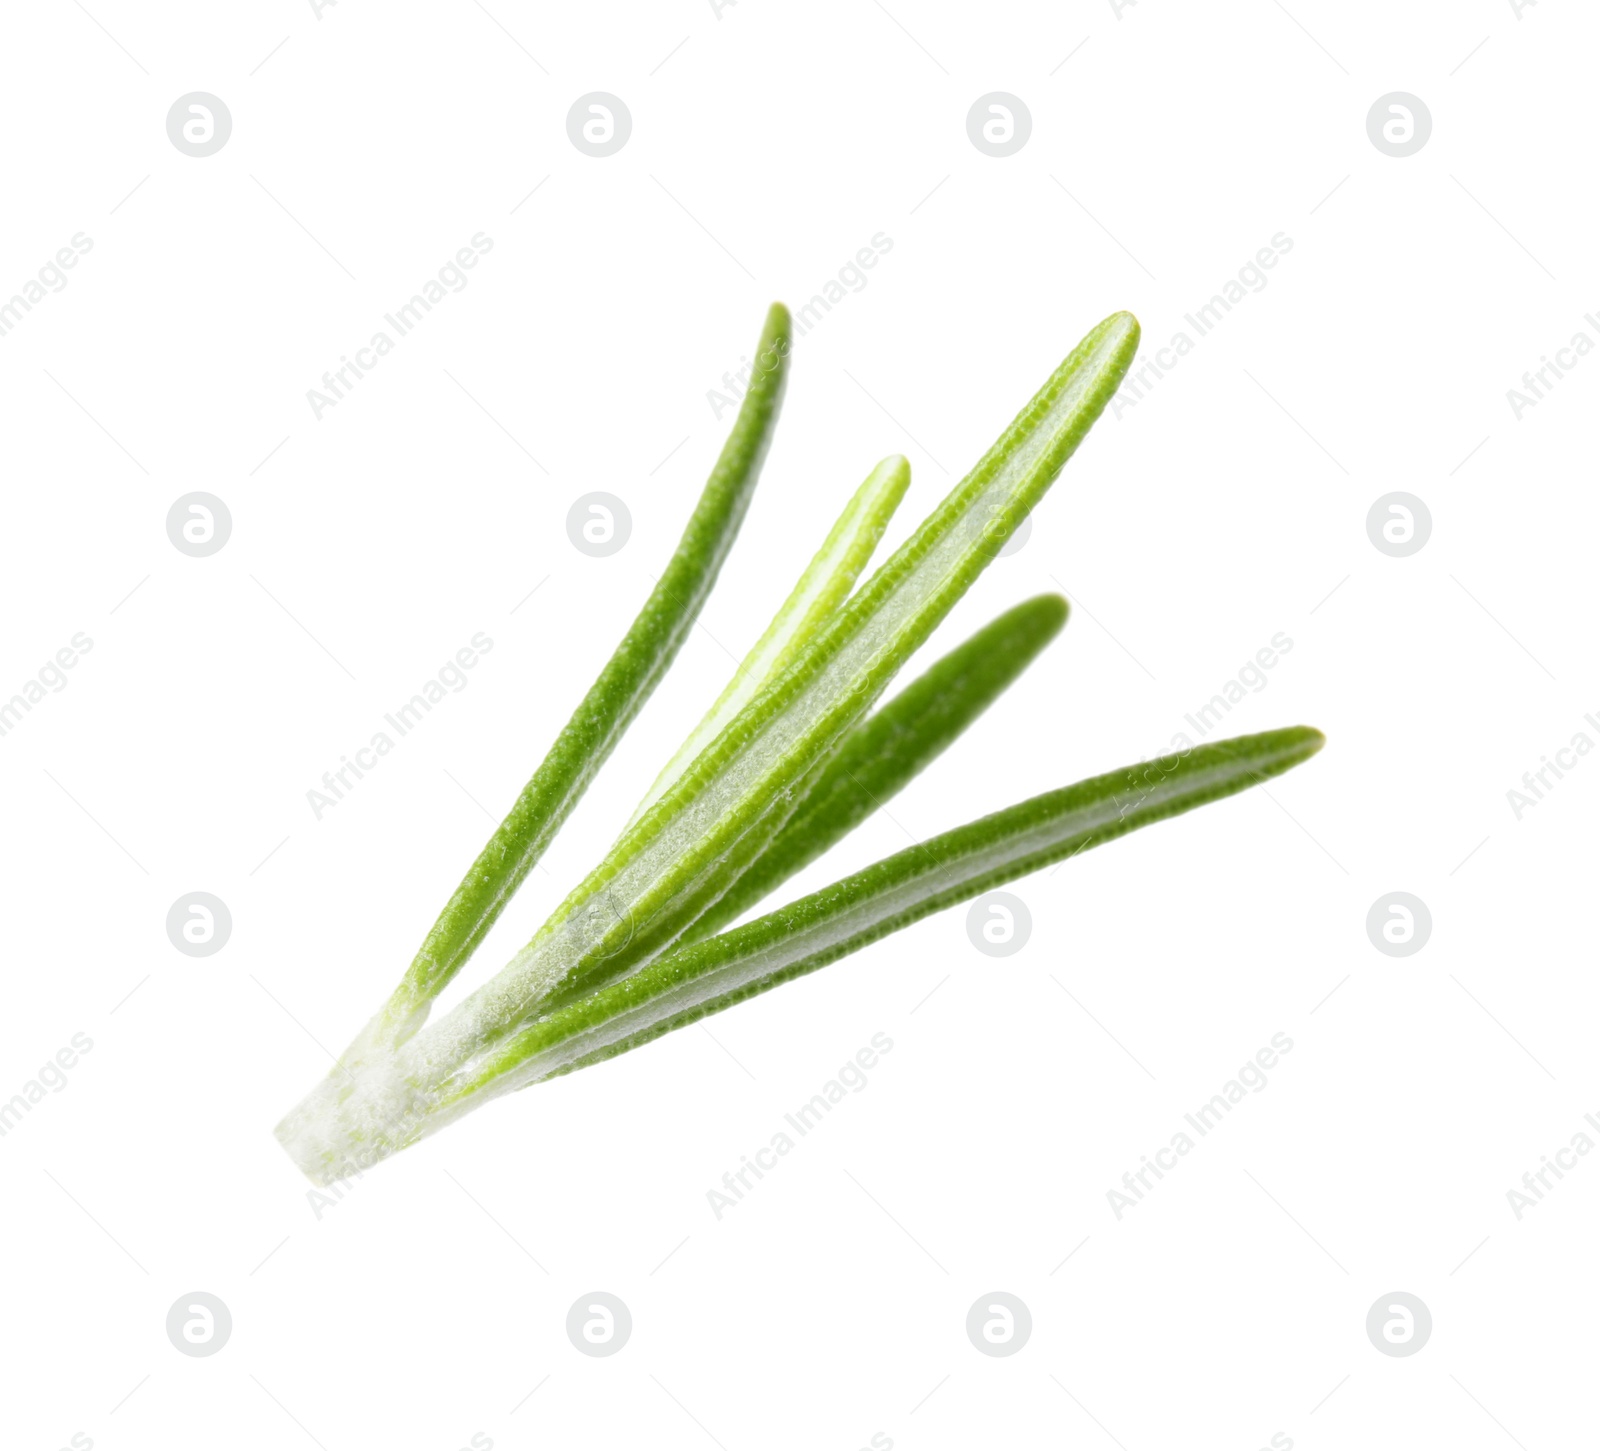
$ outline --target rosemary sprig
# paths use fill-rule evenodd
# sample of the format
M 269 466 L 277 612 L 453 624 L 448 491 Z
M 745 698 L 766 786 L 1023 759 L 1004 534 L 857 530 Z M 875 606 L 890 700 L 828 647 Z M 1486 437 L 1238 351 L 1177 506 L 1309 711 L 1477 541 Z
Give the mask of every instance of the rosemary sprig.
M 435 1023 L 424 1024 L 435 996 L 456 974 L 550 840 L 673 658 L 715 578 L 745 510 L 778 411 L 788 356 L 788 313 L 774 306 L 762 337 L 755 376 L 727 445 L 661 584 L 444 910 L 398 989 L 322 1083 L 278 1126 L 278 1138 L 310 1177 L 324 1183 L 358 1170 L 506 1091 L 601 1060 L 828 963 L 930 912 L 1139 827 L 1234 792 L 1307 759 L 1323 739 L 1305 726 L 1214 744 L 1049 793 L 924 842 L 737 929 L 719 932 L 866 818 L 954 740 L 1045 646 L 1066 620 L 1065 600 L 1042 596 L 999 616 L 872 715 L 873 704 L 1043 495 L 1116 390 L 1138 347 L 1138 325 L 1129 314 L 1113 314 L 1084 338 L 967 476 L 853 596 L 847 597 L 909 481 L 904 459 L 888 458 L 871 473 L 725 692 L 670 761 L 610 851 L 503 970 Z

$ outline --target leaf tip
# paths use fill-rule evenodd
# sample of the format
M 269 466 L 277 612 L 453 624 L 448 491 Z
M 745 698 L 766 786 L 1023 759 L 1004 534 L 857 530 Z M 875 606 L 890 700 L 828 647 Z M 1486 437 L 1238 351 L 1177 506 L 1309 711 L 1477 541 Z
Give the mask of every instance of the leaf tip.
M 1070 612 L 1069 601 L 1065 595 L 1046 592 L 1024 603 L 1050 639 L 1067 623 Z
M 911 476 L 910 462 L 904 455 L 896 453 L 885 457 L 875 466 L 874 475 L 885 489 L 897 497 L 903 494 L 909 485 Z
M 788 307 L 782 301 L 773 301 L 769 307 L 764 324 L 763 341 L 769 343 L 782 339 L 786 345 L 790 338 L 792 329 L 792 319 Z
M 1324 733 L 1315 727 L 1300 725 L 1266 733 L 1264 738 L 1275 736 L 1279 752 L 1288 764 L 1283 769 L 1303 763 L 1319 753 L 1327 743 Z
M 1103 320 L 1096 331 L 1101 334 L 1102 340 L 1127 356 L 1130 360 L 1137 351 L 1142 335 L 1140 323 L 1133 313 L 1123 310 L 1112 314 Z

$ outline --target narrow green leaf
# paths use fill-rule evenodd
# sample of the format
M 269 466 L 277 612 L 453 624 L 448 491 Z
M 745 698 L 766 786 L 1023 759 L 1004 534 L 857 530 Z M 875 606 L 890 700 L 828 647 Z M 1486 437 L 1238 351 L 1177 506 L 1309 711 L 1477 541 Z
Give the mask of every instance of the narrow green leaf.
M 890 800 L 942 752 L 1022 673 L 1067 622 L 1068 604 L 1063 597 L 1045 593 L 1004 612 L 934 664 L 852 732 L 825 762 L 789 820 L 735 884 L 686 934 L 686 940 L 697 941 L 721 930 L 822 854 Z
M 1320 751 L 1325 738 L 1312 727 L 1294 727 L 1203 745 L 1046 793 L 907 849 L 739 928 L 673 951 L 631 976 L 561 1008 L 520 1031 L 440 1099 L 440 1116 L 450 1119 L 478 1100 L 601 1061 L 828 964 L 938 910 L 1154 822 L 1238 792 L 1290 769 Z
M 772 305 L 758 345 L 757 366 L 732 429 L 675 552 L 643 608 L 504 819 L 447 902 L 384 1013 L 403 1038 L 426 1013 L 427 1006 L 461 968 L 549 844 L 676 655 L 712 587 L 744 517 L 777 421 L 788 365 L 791 321 L 785 306 Z
M 910 481 L 909 463 L 896 454 L 880 462 L 866 478 L 836 522 L 822 546 L 758 642 L 747 654 L 722 694 L 665 767 L 629 822 L 636 821 L 676 780 L 767 682 L 776 676 L 813 637 L 854 586 L 860 572 L 870 558 Z

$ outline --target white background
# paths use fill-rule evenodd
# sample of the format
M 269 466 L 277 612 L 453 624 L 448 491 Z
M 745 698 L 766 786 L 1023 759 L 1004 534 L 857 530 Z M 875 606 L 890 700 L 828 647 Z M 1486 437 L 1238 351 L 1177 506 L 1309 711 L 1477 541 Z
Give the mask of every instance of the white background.
M 1591 1436 L 1599 1155 L 1516 1219 L 1506 1194 L 1600 1110 L 1589 898 L 1599 761 L 1590 755 L 1518 821 L 1505 794 L 1600 711 L 1591 642 L 1594 358 L 1517 419 L 1505 395 L 1595 309 L 1592 74 L 1600 17 L 1572 0 L 1496 3 L 938 4 L 917 0 L 594 5 L 146 4 L 91 0 L 8 13 L 2 294 L 15 292 L 80 231 L 94 248 L 0 343 L 6 410 L 0 695 L 9 697 L 79 630 L 94 648 L 0 743 L 7 919 L 0 1095 L 18 1091 L 77 1032 L 94 1048 L 1 1142 L 6 1447 L 197 1448 L 726 1447 L 1220 1447 L 1573 1447 Z M 926 658 L 1028 594 L 1065 587 L 1074 618 L 1026 678 L 900 799 L 794 885 L 807 889 L 977 813 L 1156 752 L 1279 631 L 1294 647 L 1225 722 L 1228 734 L 1306 721 L 1327 731 L 1324 754 L 1280 781 L 1019 882 L 1033 937 L 1004 961 L 974 951 L 959 909 L 644 1051 L 494 1105 L 316 1207 L 269 1131 L 393 984 L 444 899 L 645 598 L 723 440 L 706 393 L 749 352 L 769 300 L 805 301 L 880 232 L 894 247 L 798 347 L 783 422 L 737 549 L 679 662 L 474 964 L 497 967 L 605 846 L 878 456 L 904 450 L 915 473 L 890 546 L 947 490 L 1090 324 L 1129 307 L 1159 345 L 1280 231 L 1293 250 L 1140 404 L 1103 420 L 1036 515 L 1030 541 L 973 588 Z M 305 794 L 479 630 L 494 649 L 424 725 L 319 821 Z M 706 1194 L 878 1031 L 895 1045 L 856 1094 L 719 1222 Z M 1106 1195 L 1277 1032 L 1294 1041 L 1267 1083 L 1120 1221 Z M 479 231 L 494 247 L 452 295 L 319 422 L 305 394 Z M 567 1307 L 596 1288 L 624 1298 L 635 1330 L 616 1357 L 586 1359 L 565 1338 Z M 567 508 L 592 489 L 624 498 L 635 528 L 623 552 L 594 561 L 568 543 Z M 1009 1359 L 978 1355 L 963 1329 L 973 1300 L 999 1288 L 1031 1307 L 1032 1339 Z M 229 1305 L 233 1337 L 213 1358 L 180 1356 L 163 1329 L 169 1305 L 197 1289 Z M 171 904 L 198 889 L 229 904 L 233 936 L 213 958 L 180 956 L 163 928 Z M 1429 1305 L 1433 1336 L 1412 1358 L 1382 1356 L 1365 1335 L 1368 1306 L 1399 1289 Z M 1034 130 L 1018 155 L 993 160 L 967 140 L 968 107 L 997 89 L 1023 98 Z M 1429 904 L 1433 936 L 1414 957 L 1380 955 L 1364 929 L 1369 907 L 1399 889 Z M 168 543 L 166 511 L 193 489 L 225 499 L 234 533 L 206 560 Z M 569 143 L 567 108 L 596 89 L 624 98 L 634 134 L 607 160 Z M 202 160 L 168 142 L 167 109 L 195 89 L 229 105 L 232 139 Z M 1426 500 L 1434 532 L 1409 559 L 1373 547 L 1366 512 L 1394 489 Z M 1432 139 L 1404 160 L 1368 140 L 1368 108 L 1397 89 L 1426 101 Z

